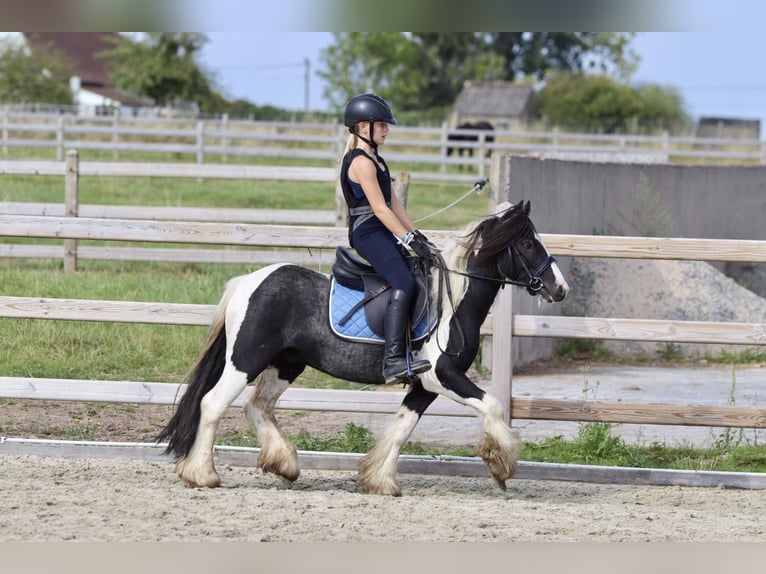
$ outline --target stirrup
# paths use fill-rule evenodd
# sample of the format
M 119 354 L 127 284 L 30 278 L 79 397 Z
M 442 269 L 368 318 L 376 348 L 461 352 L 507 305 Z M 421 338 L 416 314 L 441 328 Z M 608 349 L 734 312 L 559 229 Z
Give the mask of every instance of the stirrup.
M 423 359 L 412 362 L 410 353 L 406 353 L 406 357 L 396 357 L 395 360 L 400 360 L 404 362 L 403 368 L 400 367 L 395 374 L 386 375 L 385 360 L 383 371 L 384 383 L 388 385 L 400 382 L 405 383 L 410 382 L 410 379 L 417 378 L 418 375 L 427 371 L 432 368 L 430 361 Z

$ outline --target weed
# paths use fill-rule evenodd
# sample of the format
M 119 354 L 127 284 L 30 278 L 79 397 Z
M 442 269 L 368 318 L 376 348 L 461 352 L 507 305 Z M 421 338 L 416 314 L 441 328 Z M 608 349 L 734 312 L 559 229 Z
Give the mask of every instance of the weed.
M 662 206 L 660 194 L 654 191 L 647 175 L 641 171 L 639 175 L 639 180 L 636 185 L 637 189 L 635 204 L 629 216 L 617 210 L 617 216 L 630 226 L 632 234 L 647 237 L 667 237 L 672 234 L 673 226 L 672 214 Z M 610 225 L 610 232 L 619 235 L 623 235 L 619 231 Z
M 659 352 L 659 358 L 665 361 L 676 362 L 682 361 L 684 359 L 684 355 L 682 347 L 678 344 L 670 342 L 666 342 L 663 346 Z
M 576 360 L 587 359 L 597 361 L 612 359 L 613 353 L 605 347 L 604 341 L 597 339 L 569 339 L 558 343 L 556 350 L 557 355 Z

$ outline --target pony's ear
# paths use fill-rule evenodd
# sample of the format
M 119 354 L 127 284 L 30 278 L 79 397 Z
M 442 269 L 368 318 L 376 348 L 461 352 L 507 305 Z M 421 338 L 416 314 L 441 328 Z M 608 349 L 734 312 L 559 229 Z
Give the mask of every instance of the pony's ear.
M 521 201 L 522 210 L 524 214 L 528 216 L 531 210 L 531 204 L 529 200 L 525 201 L 527 202 Z

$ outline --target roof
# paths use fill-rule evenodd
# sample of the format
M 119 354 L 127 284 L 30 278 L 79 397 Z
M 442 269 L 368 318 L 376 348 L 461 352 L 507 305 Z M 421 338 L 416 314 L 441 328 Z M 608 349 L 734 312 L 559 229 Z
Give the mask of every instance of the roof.
M 79 77 L 83 85 L 87 84 L 93 86 L 111 86 L 107 65 L 107 60 L 95 56 L 100 52 L 114 48 L 114 44 L 108 41 L 107 37 L 118 37 L 118 32 L 23 32 L 30 46 L 34 49 L 41 49 L 50 48 L 60 54 L 74 66 L 75 75 Z
M 475 115 L 505 117 L 523 116 L 528 113 L 528 106 L 530 101 L 534 96 L 533 86 L 518 84 L 511 82 L 492 82 L 480 83 L 466 82 L 456 102 L 456 112 L 460 115 Z

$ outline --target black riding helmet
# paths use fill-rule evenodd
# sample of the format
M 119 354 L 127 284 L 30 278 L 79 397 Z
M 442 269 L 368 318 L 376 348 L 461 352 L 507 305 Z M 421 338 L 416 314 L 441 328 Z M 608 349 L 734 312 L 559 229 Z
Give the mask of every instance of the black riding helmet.
M 344 123 L 351 133 L 355 133 L 353 127 L 361 122 L 369 121 L 370 129 L 370 141 L 358 134 L 354 134 L 370 145 L 377 155 L 377 144 L 374 143 L 373 132 L 374 134 L 374 121 L 382 121 L 394 125 L 397 123 L 393 115 L 391 107 L 383 98 L 372 93 L 366 93 L 353 97 L 347 105 L 345 111 Z
M 347 105 L 345 111 L 345 126 L 352 130 L 356 124 L 365 121 L 383 121 L 393 125 L 397 123 L 393 115 L 391 107 L 383 98 L 372 93 L 366 93 L 353 97 Z

